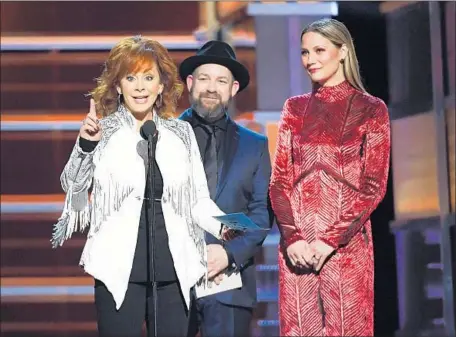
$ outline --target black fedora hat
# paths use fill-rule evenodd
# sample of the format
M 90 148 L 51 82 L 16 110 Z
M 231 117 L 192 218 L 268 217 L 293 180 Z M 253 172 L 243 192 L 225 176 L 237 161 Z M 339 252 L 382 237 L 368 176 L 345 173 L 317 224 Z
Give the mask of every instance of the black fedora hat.
M 180 64 L 179 71 L 181 79 L 185 81 L 188 75 L 191 75 L 196 68 L 201 65 L 211 63 L 218 64 L 227 67 L 232 73 L 235 80 L 239 82 L 239 91 L 242 91 L 248 84 L 250 80 L 249 72 L 246 67 L 237 61 L 234 51 L 229 44 L 221 41 L 213 40 L 206 43 L 197 51 L 196 55 L 187 58 Z

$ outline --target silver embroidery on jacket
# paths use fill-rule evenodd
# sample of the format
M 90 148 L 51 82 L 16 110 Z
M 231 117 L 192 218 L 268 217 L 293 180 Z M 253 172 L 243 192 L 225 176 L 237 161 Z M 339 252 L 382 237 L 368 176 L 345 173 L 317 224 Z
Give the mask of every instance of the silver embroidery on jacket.
M 118 111 L 100 120 L 100 124 L 103 131 L 102 136 L 98 145 L 92 153 L 84 153 L 79 146 L 79 137 L 78 137 L 68 162 L 63 171 L 61 180 L 63 188 L 67 191 L 62 214 L 58 221 L 54 226 L 51 242 L 53 248 L 63 245 L 64 241 L 70 238 L 74 232 L 79 231 L 83 232 L 90 224 L 92 233 L 97 232 L 101 223 L 113 212 L 117 211 L 123 201 L 133 189 L 132 187 L 116 185 L 108 176 L 109 181 L 107 185 L 102 188 L 99 181 L 93 181 L 92 204 L 89 201 L 88 189 L 90 188 L 93 178 L 93 158 L 100 155 L 113 134 L 125 125 L 131 128 L 135 125 L 133 118 L 127 110 L 121 105 Z
M 189 132 L 193 132 L 190 128 L 190 124 L 179 120 L 171 119 L 166 120 L 154 115 L 154 120 L 158 128 L 163 127 L 177 135 L 183 142 L 187 151 L 190 164 L 190 170 L 188 178 L 182 186 L 168 186 L 163 192 L 163 200 L 169 203 L 176 214 L 177 214 L 184 218 L 188 227 L 188 231 L 196 246 L 200 255 L 202 264 L 206 266 L 206 248 L 204 234 L 204 230 L 194 222 L 191 211 L 192 207 L 197 203 L 197 192 L 198 187 L 193 178 L 193 168 L 191 164 L 191 160 L 194 160 Z
M 122 186 L 114 180 L 110 174 L 101 174 L 99 180 L 93 178 L 93 158 L 100 155 L 113 134 L 123 126 L 133 129 L 135 124 L 133 116 L 121 105 L 118 111 L 100 120 L 103 133 L 102 138 L 93 153 L 84 153 L 78 145 L 79 137 L 62 174 L 62 186 L 67 192 L 62 215 L 54 226 L 51 242 L 53 248 L 60 246 L 76 231 L 84 231 L 90 223 L 89 237 L 98 231 L 108 216 L 118 211 L 124 201 L 133 190 L 133 186 Z M 189 132 L 192 132 L 190 124 L 179 120 L 171 119 L 166 120 L 154 114 L 153 119 L 159 129 L 163 127 L 172 132 L 183 142 L 187 151 L 191 170 L 185 182 L 176 186 L 169 185 L 163 192 L 163 200 L 171 205 L 174 212 L 186 220 L 189 233 L 197 248 L 201 258 L 201 262 L 206 266 L 206 253 L 204 235 L 204 230 L 193 221 L 192 214 L 192 207 L 196 204 L 199 187 L 194 180 L 192 160 L 201 159 L 192 157 L 198 154 L 193 151 Z M 92 180 L 93 186 L 90 204 L 88 193 Z

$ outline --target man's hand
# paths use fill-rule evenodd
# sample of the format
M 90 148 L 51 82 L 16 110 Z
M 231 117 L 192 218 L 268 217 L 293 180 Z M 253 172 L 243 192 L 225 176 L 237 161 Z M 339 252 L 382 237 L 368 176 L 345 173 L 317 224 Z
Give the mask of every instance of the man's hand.
M 222 240 L 225 241 L 229 241 L 242 234 L 242 231 L 230 229 L 227 229 L 222 232 Z
M 216 285 L 218 285 L 222 282 L 224 275 L 224 273 L 220 273 L 214 277 L 213 281 L 214 281 Z
M 208 278 L 211 279 L 218 275 L 221 271 L 225 270 L 228 266 L 228 256 L 225 250 L 222 245 L 216 244 L 211 244 L 207 246 L 208 273 Z
M 312 242 L 310 246 L 314 254 L 312 258 L 312 264 L 314 269 L 318 272 L 326 261 L 329 256 L 334 250 L 334 248 L 319 240 L 315 240 L 317 241 Z
M 312 265 L 311 258 L 312 260 L 313 252 L 310 246 L 307 241 L 299 240 L 287 247 L 287 254 L 289 259 L 293 266 L 297 267 L 301 267 L 310 268 Z

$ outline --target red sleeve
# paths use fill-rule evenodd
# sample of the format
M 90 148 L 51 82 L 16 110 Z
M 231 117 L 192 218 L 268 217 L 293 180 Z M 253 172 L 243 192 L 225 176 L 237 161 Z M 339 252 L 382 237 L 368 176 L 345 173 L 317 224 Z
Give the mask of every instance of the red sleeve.
M 342 190 L 343 203 L 340 217 L 338 221 L 330 226 L 319 239 L 336 249 L 341 245 L 348 243 L 351 238 L 358 232 L 384 197 L 386 192 L 388 176 L 390 153 L 390 126 L 388 112 L 386 105 L 382 102 L 367 122 L 367 129 L 365 149 L 365 165 L 362 174 L 360 187 L 357 191 L 345 185 Z
M 304 240 L 300 231 L 296 226 L 294 220 L 291 202 L 291 197 L 293 185 L 293 178 L 291 145 L 292 137 L 290 123 L 290 103 L 288 99 L 284 105 L 281 118 L 279 125 L 278 136 L 274 161 L 270 185 L 270 194 L 271 204 L 276 217 L 278 226 L 286 247 L 299 240 Z

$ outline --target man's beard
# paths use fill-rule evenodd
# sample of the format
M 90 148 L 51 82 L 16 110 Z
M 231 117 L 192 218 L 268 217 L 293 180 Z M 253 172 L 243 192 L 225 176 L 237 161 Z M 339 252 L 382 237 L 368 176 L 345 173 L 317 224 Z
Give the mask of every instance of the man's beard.
M 189 100 L 192 108 L 199 116 L 205 120 L 210 122 L 218 120 L 226 114 L 228 110 L 229 105 L 233 97 L 230 97 L 227 102 L 223 102 L 220 95 L 216 93 L 211 94 L 206 92 L 207 93 L 201 93 L 199 97 L 195 98 L 192 91 L 191 91 L 189 96 Z M 205 105 L 202 101 L 203 98 L 213 98 L 218 100 L 218 103 L 214 104 L 210 107 Z

